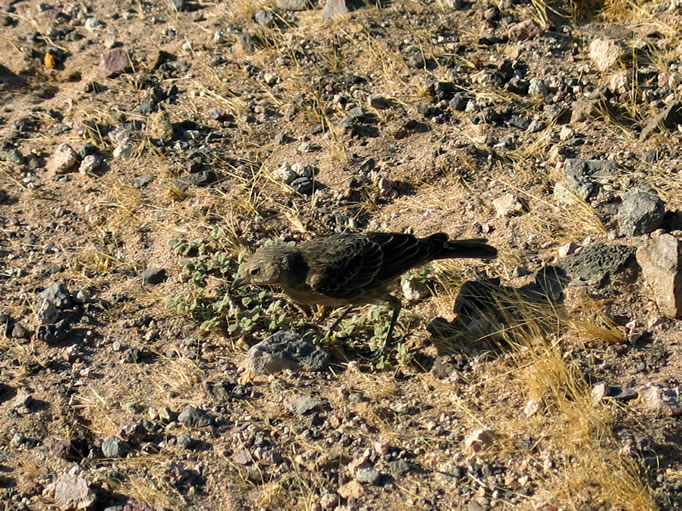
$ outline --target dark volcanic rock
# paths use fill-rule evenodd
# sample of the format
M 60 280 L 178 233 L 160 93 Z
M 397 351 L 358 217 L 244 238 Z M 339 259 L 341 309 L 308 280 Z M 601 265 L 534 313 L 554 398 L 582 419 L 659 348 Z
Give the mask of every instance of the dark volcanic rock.
M 627 193 L 625 199 L 618 210 L 617 219 L 620 233 L 627 236 L 631 236 L 647 234 L 657 229 L 663 222 L 665 211 L 665 204 L 654 192 L 650 192 L 639 190 L 635 190 Z
M 682 124 L 682 102 L 676 101 L 669 106 L 649 122 L 643 129 L 640 135 L 640 140 L 643 141 L 662 127 L 669 130 L 675 129 L 678 125 Z
M 24 156 L 22 155 L 20 151 L 14 148 L 11 148 L 6 150 L 0 150 L 0 161 L 4 161 L 19 164 L 23 164 L 25 160 Z
M 600 282 L 609 275 L 617 273 L 621 271 L 634 262 L 635 247 L 620 245 L 609 246 L 600 244 L 584 247 L 580 252 L 568 256 L 561 261 L 560 265 L 570 276 L 580 278 L 589 282 Z
M 616 162 L 605 160 L 586 160 L 574 158 L 570 158 L 565 161 L 564 168 L 565 179 L 555 184 L 554 194 L 561 200 L 566 203 L 572 203 L 575 195 L 585 200 L 596 192 L 596 183 L 608 180 L 617 174 L 620 169 Z
M 71 331 L 71 325 L 65 320 L 61 320 L 57 322 L 49 324 L 44 324 L 39 327 L 36 333 L 36 338 L 49 344 L 55 344 L 67 339 Z
M 207 426 L 211 424 L 212 420 L 208 413 L 200 409 L 190 406 L 178 415 L 178 421 L 189 428 L 198 428 Z
M 164 282 L 167 278 L 166 270 L 162 268 L 150 268 L 138 274 L 144 283 L 149 284 L 158 284 Z

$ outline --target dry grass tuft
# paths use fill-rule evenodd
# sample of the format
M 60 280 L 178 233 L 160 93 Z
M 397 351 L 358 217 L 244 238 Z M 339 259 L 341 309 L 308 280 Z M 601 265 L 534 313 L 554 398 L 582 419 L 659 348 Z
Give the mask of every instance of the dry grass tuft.
M 96 436 L 100 438 L 104 438 L 110 435 L 118 434 L 118 423 L 111 418 L 116 416 L 116 411 L 113 403 L 117 401 L 111 399 L 110 396 L 104 396 L 94 388 L 91 388 L 80 396 L 78 404 L 73 407 L 81 418 L 86 422 L 82 425 L 92 432 Z
M 128 475 L 121 481 L 112 478 L 108 479 L 109 485 L 119 493 L 137 501 L 142 502 L 153 508 L 181 509 L 186 506 L 187 502 L 183 495 L 168 482 L 168 474 L 164 473 L 167 466 L 170 473 L 173 468 L 165 456 L 160 455 L 156 456 L 147 456 L 127 459 L 118 461 L 121 467 L 126 467 Z
M 511 351 L 512 366 L 508 374 L 511 386 L 504 395 L 521 394 L 542 404 L 541 410 L 523 418 L 506 413 L 495 421 L 489 418 L 506 437 L 539 437 L 535 446 L 538 450 L 557 453 L 548 463 L 544 476 L 542 495 L 550 502 L 574 509 L 600 502 L 609 509 L 640 510 L 653 510 L 657 508 L 650 490 L 642 481 L 642 474 L 634 460 L 619 453 L 617 443 L 611 432 L 614 417 L 609 407 L 592 399 L 590 383 L 586 379 L 578 359 L 571 355 L 572 346 L 582 346 L 597 339 L 607 342 L 617 342 L 622 340 L 620 333 L 604 314 L 600 316 L 607 323 L 594 321 L 594 309 L 598 304 L 592 303 L 589 313 L 576 308 L 568 316 L 564 308 L 549 305 L 549 300 L 547 306 L 539 308 L 536 304 L 521 303 L 509 304 L 502 310 L 509 327 L 499 333 Z M 490 408 L 499 415 L 499 405 Z
M 163 357 L 166 363 L 163 368 L 153 377 L 155 385 L 159 388 L 160 392 L 165 394 L 170 390 L 178 395 L 185 396 L 189 396 L 193 394 L 198 385 L 202 380 L 204 373 L 194 361 L 186 357 L 171 358 Z

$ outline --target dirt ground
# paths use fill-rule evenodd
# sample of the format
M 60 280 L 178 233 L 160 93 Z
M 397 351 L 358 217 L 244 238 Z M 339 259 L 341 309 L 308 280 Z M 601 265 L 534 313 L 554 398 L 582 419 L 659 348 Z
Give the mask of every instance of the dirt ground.
M 514 1 L 408 0 L 366 5 L 326 18 L 316 2 L 240 0 L 217 2 L 49 2 L 0 0 L 0 499 L 7 510 L 69 509 L 382 510 L 682 510 L 682 344 L 681 321 L 666 308 L 668 293 L 642 271 L 641 247 L 682 241 L 682 106 L 682 13 L 679 1 L 562 3 Z M 343 231 L 407 231 L 423 236 L 442 231 L 454 238 L 485 238 L 500 251 L 495 261 L 442 261 L 412 272 L 400 283 L 403 306 L 395 341 L 385 358 L 370 358 L 389 321 L 384 307 L 359 307 L 331 340 L 322 335 L 336 312 L 302 311 L 273 289 L 228 291 L 240 261 L 268 240 L 298 242 Z M 249 348 L 280 330 L 293 330 L 301 343 L 313 342 L 332 357 L 322 370 L 257 371 L 250 362 Z M 483 298 L 466 293 L 483 281 Z M 679 262 L 670 279 L 682 281 Z

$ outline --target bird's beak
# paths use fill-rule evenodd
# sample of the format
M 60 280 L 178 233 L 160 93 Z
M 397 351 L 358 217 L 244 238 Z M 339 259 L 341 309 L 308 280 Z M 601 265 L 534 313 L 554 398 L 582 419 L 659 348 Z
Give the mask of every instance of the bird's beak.
M 239 275 L 234 279 L 230 287 L 230 291 L 238 288 L 244 285 L 249 281 L 245 278 Z

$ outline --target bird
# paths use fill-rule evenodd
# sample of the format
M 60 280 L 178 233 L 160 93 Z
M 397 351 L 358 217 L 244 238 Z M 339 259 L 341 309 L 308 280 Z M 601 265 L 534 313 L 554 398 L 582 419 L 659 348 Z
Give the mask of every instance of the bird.
M 240 265 L 236 276 L 229 289 L 233 290 L 245 285 L 278 285 L 293 302 L 306 305 L 346 306 L 328 331 L 332 332 L 354 306 L 387 303 L 393 312 L 388 330 L 381 348 L 375 353 L 375 357 L 382 356 L 391 342 L 393 331 L 402 306 L 400 300 L 391 294 L 391 289 L 400 276 L 409 270 L 440 259 L 465 258 L 496 258 L 498 249 L 489 245 L 485 239 L 450 240 L 446 233 L 437 233 L 421 238 L 408 233 L 385 232 L 359 232 L 338 234 L 316 238 L 294 246 L 282 244 L 261 247 Z

